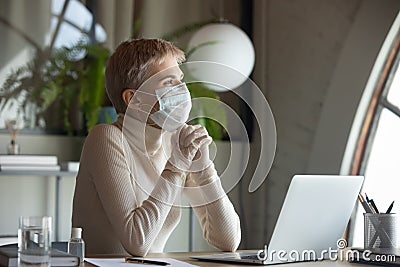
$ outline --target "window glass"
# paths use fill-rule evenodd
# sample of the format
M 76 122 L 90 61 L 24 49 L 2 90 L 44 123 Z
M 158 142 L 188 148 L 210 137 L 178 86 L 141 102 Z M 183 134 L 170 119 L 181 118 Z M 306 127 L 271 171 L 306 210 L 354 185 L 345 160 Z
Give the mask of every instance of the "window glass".
M 89 39 L 87 35 L 83 33 L 78 29 L 66 23 L 62 23 L 59 30 L 60 32 L 57 36 L 54 44 L 54 48 L 60 48 L 64 46 L 69 47 L 70 47 L 78 42 L 78 41 L 83 40 L 89 41 Z M 52 25 L 55 29 L 57 23 L 57 19 L 53 18 L 52 19 Z
M 60 15 L 64 4 L 65 0 L 52 0 L 51 7 L 52 13 L 56 15 Z
M 386 211 L 386 209 L 394 199 L 392 198 L 398 195 L 398 192 L 400 181 L 397 177 L 399 174 L 400 167 L 399 163 L 400 141 L 400 118 L 389 110 L 384 108 L 380 117 L 375 137 L 373 141 L 365 172 L 367 178 L 363 190 L 375 195 L 379 195 L 380 197 L 376 204 L 381 207 L 381 211 Z M 398 203 L 400 206 L 400 201 Z
M 393 200 L 395 200 L 393 211 L 399 210 L 400 204 L 400 196 L 398 193 L 400 186 L 400 180 L 399 176 L 400 170 L 399 158 L 400 148 L 400 118 L 396 115 L 384 107 L 380 116 L 367 161 L 365 171 L 365 181 L 363 187 L 362 192 L 367 193 L 370 198 L 373 198 L 380 212 L 385 212 Z M 363 210 L 359 209 L 356 218 L 356 222 L 353 243 L 354 246 L 363 246 Z
M 80 2 L 76 0 L 73 0 L 69 2 L 66 12 L 64 16 L 64 20 L 71 22 L 79 28 L 84 30 L 87 31 L 89 30 L 92 24 L 93 18 L 91 12 Z M 59 15 L 61 10 L 60 11 L 58 7 L 53 12 L 53 6 L 55 6 L 55 2 L 60 2 L 56 0 L 52 0 L 52 11 L 54 15 Z M 62 5 L 61 8 L 62 10 Z
M 399 61 L 397 61 L 396 64 L 396 71 L 391 84 L 387 98 L 390 103 L 400 108 L 400 72 L 398 67 L 399 65 Z
M 93 20 L 93 17 L 90 11 L 80 2 L 76 0 L 69 1 L 69 3 L 61 24 L 55 43 L 54 47 L 59 48 L 64 46 L 69 47 L 75 44 L 79 41 L 89 42 L 89 38 L 88 34 L 90 31 Z M 60 17 L 59 17 L 65 1 L 52 0 L 52 14 L 53 16 L 51 22 L 51 36 L 53 36 Z M 106 33 L 103 27 L 96 23 L 95 28 L 95 37 L 97 42 L 104 42 L 106 39 Z

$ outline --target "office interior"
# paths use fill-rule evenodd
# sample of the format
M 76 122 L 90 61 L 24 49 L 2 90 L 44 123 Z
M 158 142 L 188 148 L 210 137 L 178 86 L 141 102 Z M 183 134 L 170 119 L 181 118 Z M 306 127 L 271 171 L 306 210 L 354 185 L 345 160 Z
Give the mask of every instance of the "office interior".
M 296 174 L 365 174 L 370 184 L 362 189 L 374 197 L 379 207 L 385 208 L 394 200 L 400 200 L 397 193 L 398 183 L 397 152 L 400 148 L 399 140 L 392 137 L 400 134 L 399 119 L 400 97 L 394 99 L 386 134 L 379 144 L 380 152 L 373 157 L 374 161 L 369 157 L 374 151 L 373 140 L 364 142 L 369 149 L 364 150 L 362 155 L 357 154 L 361 131 L 368 109 L 359 106 L 368 107 L 371 102 L 365 99 L 365 93 L 368 83 L 372 84 L 371 77 L 373 69 L 380 52 L 388 54 L 391 47 L 386 47 L 386 52 L 382 50 L 384 42 L 400 10 L 400 0 L 173 0 L 70 0 L 80 3 L 95 14 L 95 21 L 103 28 L 106 37 L 100 44 L 111 51 L 122 41 L 132 37 L 157 38 L 184 26 L 219 18 L 225 19 L 243 30 L 249 37 L 255 49 L 255 64 L 250 77 L 265 96 L 273 113 L 276 127 L 276 148 L 272 165 L 265 180 L 255 192 L 249 192 L 248 187 L 258 162 L 262 140 L 259 129 L 263 124 L 259 124 L 239 105 L 236 110 L 250 128 L 250 159 L 240 182 L 228 193 L 242 221 L 242 236 L 241 249 L 254 249 L 263 248 L 270 238 L 291 179 Z M 18 217 L 24 215 L 58 215 L 57 235 L 59 240 L 67 240 L 70 234 L 73 191 L 75 182 L 75 176 L 63 176 L 58 182 L 54 176 L 4 175 L 0 174 L 0 244 L 16 241 Z M 0 83 L 4 82 L 10 70 L 27 61 L 32 55 L 32 46 L 14 30 L 22 31 L 42 48 L 49 42 L 49 27 L 52 17 L 52 5 L 62 6 L 65 0 L 0 0 Z M 50 133 L 35 129 L 21 130 L 17 138 L 22 153 L 31 154 L 57 155 L 59 162 L 78 161 L 85 135 Z M 165 251 L 202 251 L 214 249 L 203 240 L 199 226 L 195 224 L 194 233 L 190 233 L 190 212 L 185 209 L 180 223 L 166 245 Z M 242 164 L 241 153 L 230 154 L 231 144 L 240 151 L 244 146 L 239 138 L 216 140 L 218 151 L 215 161 L 218 170 L 222 173 L 230 160 L 236 166 Z M 362 224 L 353 223 L 350 229 L 349 245 L 362 245 Z M 1 111 L 0 154 L 5 154 L 10 137 L 4 125 L 5 111 Z M 175 40 L 178 45 L 186 46 L 195 30 Z M 354 202 L 353 222 L 362 214 L 358 204 Z M 220 97 L 235 106 L 235 100 L 227 93 L 221 93 Z M 229 176 L 238 176 L 239 170 L 230 169 Z M 375 168 L 367 173 L 370 162 Z M 392 212 L 398 211 L 400 207 L 395 205 Z M 56 192 L 60 200 L 55 202 Z M 380 132 L 375 130 L 370 136 Z

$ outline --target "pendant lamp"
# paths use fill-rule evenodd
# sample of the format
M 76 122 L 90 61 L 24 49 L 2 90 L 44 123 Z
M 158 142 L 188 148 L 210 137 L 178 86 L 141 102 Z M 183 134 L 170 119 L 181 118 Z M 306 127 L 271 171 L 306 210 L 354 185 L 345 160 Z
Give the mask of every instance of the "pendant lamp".
M 188 51 L 192 51 L 188 56 L 187 63 L 203 61 L 216 64 L 188 64 L 187 68 L 192 78 L 197 81 L 203 82 L 208 88 L 218 92 L 232 90 L 240 86 L 249 76 L 254 66 L 255 54 L 253 45 L 249 37 L 238 27 L 225 21 L 208 24 L 199 29 L 191 38 L 188 45 Z

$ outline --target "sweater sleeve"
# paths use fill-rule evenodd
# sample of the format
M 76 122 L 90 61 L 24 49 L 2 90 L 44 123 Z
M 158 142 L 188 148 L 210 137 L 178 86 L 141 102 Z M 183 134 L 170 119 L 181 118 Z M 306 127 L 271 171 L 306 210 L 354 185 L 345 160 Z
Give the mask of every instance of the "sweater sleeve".
M 118 238 L 128 253 L 138 256 L 145 256 L 148 252 L 159 232 L 172 206 L 166 203 L 173 203 L 178 194 L 180 194 L 180 187 L 184 180 L 179 174 L 168 171 L 164 171 L 161 178 L 157 182 L 149 197 L 139 206 L 136 200 L 134 186 L 132 181 L 131 172 L 127 164 L 127 156 L 124 152 L 121 133 L 118 128 L 110 126 L 94 127 L 86 140 L 81 162 L 87 165 L 88 171 L 98 194 L 105 212 Z
M 194 172 L 189 174 L 187 179 L 186 186 L 187 186 L 184 190 L 185 195 L 189 200 L 200 223 L 204 237 L 208 243 L 224 251 L 235 251 L 239 246 L 241 239 L 241 235 L 240 220 L 231 202 L 225 192 L 221 184 L 220 179 L 212 163 L 207 169 L 201 172 Z

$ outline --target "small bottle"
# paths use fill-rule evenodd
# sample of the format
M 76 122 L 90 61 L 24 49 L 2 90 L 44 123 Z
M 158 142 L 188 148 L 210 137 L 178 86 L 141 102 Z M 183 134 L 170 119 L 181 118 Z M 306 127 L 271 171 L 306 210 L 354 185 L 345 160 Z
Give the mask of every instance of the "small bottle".
M 85 253 L 85 244 L 83 239 L 82 238 L 82 228 L 72 228 L 71 235 L 71 237 L 68 242 L 68 253 L 79 257 L 80 263 L 81 264 L 82 264 L 84 259 Z
M 20 146 L 17 144 L 16 144 L 15 140 L 11 140 L 11 141 L 7 148 L 7 153 L 10 155 L 16 155 L 20 154 Z

